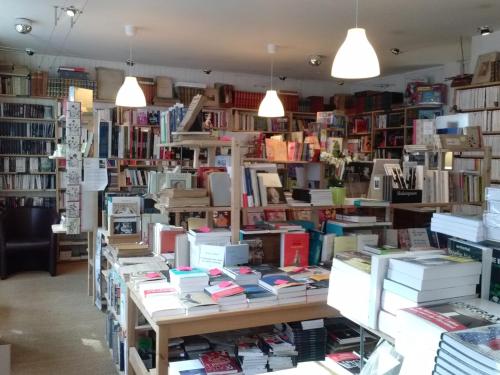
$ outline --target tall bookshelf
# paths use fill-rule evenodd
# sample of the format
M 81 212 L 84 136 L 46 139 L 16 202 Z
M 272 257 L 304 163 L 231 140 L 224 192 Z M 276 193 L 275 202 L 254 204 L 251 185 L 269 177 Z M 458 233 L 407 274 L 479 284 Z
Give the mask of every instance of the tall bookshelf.
M 57 177 L 55 163 L 47 157 L 54 151 L 56 139 L 56 115 L 57 101 L 50 99 L 8 96 L 0 96 L 0 184 L 0 198 L 6 206 L 15 206 L 32 205 L 56 207 L 56 193 Z
M 491 162 L 491 183 L 500 184 L 500 81 L 480 84 L 456 87 L 454 91 L 453 105 L 457 112 L 469 114 L 469 124 L 474 125 L 481 126 L 483 137 L 484 145 L 491 147 L 492 151 Z
M 417 119 L 423 119 L 434 118 L 442 114 L 442 106 L 438 104 L 392 107 L 389 109 L 364 112 L 349 115 L 349 120 L 347 134 L 348 144 L 350 139 L 358 139 L 359 147 L 359 152 L 365 159 L 380 158 L 401 158 L 405 144 L 406 145 L 412 144 L 413 126 L 413 121 Z

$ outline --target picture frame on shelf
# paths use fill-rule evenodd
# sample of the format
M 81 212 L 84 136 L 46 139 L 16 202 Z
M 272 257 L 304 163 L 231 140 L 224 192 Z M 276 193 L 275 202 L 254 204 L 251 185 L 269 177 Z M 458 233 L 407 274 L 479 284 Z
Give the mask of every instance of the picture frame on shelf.
M 140 216 L 136 217 L 123 217 L 109 216 L 109 229 L 110 235 L 132 235 L 141 233 L 141 220 Z
M 478 56 L 476 64 L 472 81 L 472 84 L 478 84 L 491 82 L 492 73 L 494 61 L 500 60 L 500 52 L 492 52 L 484 54 Z

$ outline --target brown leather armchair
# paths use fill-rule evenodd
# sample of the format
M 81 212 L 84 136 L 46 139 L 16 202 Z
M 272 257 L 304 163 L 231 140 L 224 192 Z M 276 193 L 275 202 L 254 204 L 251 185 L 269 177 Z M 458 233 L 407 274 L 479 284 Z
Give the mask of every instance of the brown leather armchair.
M 0 278 L 4 279 L 11 273 L 23 270 L 43 269 L 48 271 L 52 276 L 56 275 L 57 258 L 56 243 L 56 239 L 51 229 L 51 225 L 57 223 L 58 219 L 57 213 L 53 208 L 37 207 L 20 207 L 18 208 L 8 208 L 0 217 Z

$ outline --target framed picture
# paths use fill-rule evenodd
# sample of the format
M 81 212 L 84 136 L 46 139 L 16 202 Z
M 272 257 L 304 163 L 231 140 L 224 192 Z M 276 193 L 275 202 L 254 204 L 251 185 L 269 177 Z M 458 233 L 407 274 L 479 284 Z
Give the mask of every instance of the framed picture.
M 110 199 L 108 206 L 108 215 L 113 216 L 140 216 L 141 212 L 141 197 L 136 196 L 128 197 L 120 197 L 116 196 L 108 198 Z
M 141 233 L 140 226 L 141 221 L 140 217 L 121 217 L 109 216 L 109 231 L 111 235 L 126 235 L 139 234 Z
M 283 189 L 282 187 L 266 187 L 266 191 L 267 201 L 268 204 L 286 204 L 286 200 Z
M 262 222 L 265 220 L 264 213 L 262 212 L 247 212 L 246 217 L 247 215 L 247 224 L 250 225 L 255 225 L 260 222 Z
M 214 228 L 229 228 L 231 223 L 231 215 L 230 211 L 214 211 L 213 214 L 213 224 Z
M 472 81 L 472 84 L 486 83 L 491 81 L 492 75 L 492 71 L 493 67 L 492 66 L 495 61 L 500 60 L 500 52 L 493 52 L 478 56 L 474 73 Z
M 286 214 L 285 209 L 277 209 L 275 210 L 264 210 L 265 219 L 268 221 L 273 222 L 279 222 L 286 221 Z
M 191 181 L 192 175 L 189 173 L 165 173 L 165 181 L 163 186 L 160 187 L 163 189 L 169 188 L 186 189 L 191 189 Z

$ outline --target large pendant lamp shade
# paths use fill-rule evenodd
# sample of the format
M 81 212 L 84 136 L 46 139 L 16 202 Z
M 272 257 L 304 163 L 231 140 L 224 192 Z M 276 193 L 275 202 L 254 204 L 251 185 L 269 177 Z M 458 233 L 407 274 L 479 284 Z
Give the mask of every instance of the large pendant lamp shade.
M 115 103 L 117 106 L 130 107 L 146 107 L 146 101 L 144 93 L 138 83 L 137 78 L 131 75 L 131 70 L 134 63 L 132 59 L 132 47 L 130 43 L 130 56 L 127 62 L 129 66 L 129 73 L 126 77 L 116 96 Z M 125 25 L 125 31 L 126 35 L 131 38 L 135 35 L 135 27 L 131 25 Z
M 375 77 L 380 75 L 380 67 L 377 55 L 373 47 L 367 38 L 365 29 L 357 27 L 358 4 L 358 0 L 356 0 L 356 27 L 348 30 L 346 39 L 337 52 L 332 65 L 331 75 L 336 78 L 349 79 L 358 79 Z
M 271 70 L 270 81 L 271 86 L 269 91 L 268 89 L 264 98 L 260 104 L 258 112 L 258 116 L 271 118 L 284 116 L 284 108 L 282 103 L 278 96 L 277 91 L 273 89 L 273 60 L 271 57 Z M 268 53 L 272 55 L 276 52 L 276 45 L 272 44 L 268 44 L 267 49 Z
M 332 67 L 331 75 L 338 78 L 349 79 L 371 78 L 380 75 L 380 65 L 375 51 L 366 36 L 365 29 L 361 28 L 353 28 L 348 30 L 347 37 L 339 49 L 335 57 Z
M 258 112 L 258 116 L 263 117 L 284 117 L 284 108 L 282 103 L 279 98 L 276 90 L 267 90 L 264 98 L 260 104 Z
M 146 101 L 145 96 L 141 88 L 138 83 L 137 78 L 132 76 L 126 76 L 124 82 L 120 88 L 117 94 L 115 103 L 117 106 L 130 107 L 146 107 Z

